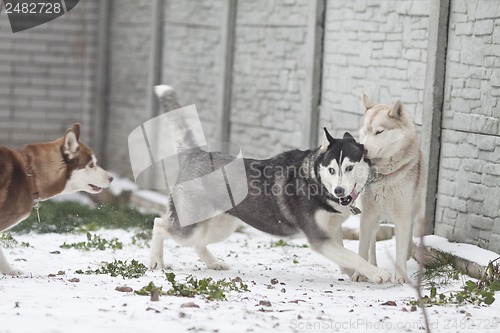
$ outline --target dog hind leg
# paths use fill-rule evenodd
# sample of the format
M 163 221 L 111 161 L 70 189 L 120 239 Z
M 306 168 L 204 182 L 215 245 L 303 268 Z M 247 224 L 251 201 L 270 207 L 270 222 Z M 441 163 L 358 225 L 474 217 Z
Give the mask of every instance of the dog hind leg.
M 206 264 L 209 269 L 218 270 L 226 270 L 230 269 L 230 266 L 224 262 L 218 259 L 208 250 L 207 246 L 203 245 L 195 245 L 194 248 L 197 254 L 202 261 Z
M 153 230 L 152 235 L 151 247 L 150 258 L 150 262 L 149 267 L 152 269 L 159 269 L 168 268 L 164 263 L 163 255 L 164 245 L 164 241 L 168 235 L 167 229 L 167 225 L 164 219 L 160 218 L 155 218 Z

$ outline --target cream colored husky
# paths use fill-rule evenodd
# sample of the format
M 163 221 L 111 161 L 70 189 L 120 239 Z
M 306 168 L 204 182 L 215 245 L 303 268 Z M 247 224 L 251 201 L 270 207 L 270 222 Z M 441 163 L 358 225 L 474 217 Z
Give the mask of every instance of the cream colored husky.
M 372 264 L 376 265 L 376 252 L 375 248 L 376 234 L 381 220 L 394 223 L 396 240 L 396 282 L 401 283 L 408 282 L 406 264 L 410 254 L 414 222 L 423 224 L 424 218 L 425 169 L 416 128 L 408 113 L 404 109 L 403 104 L 398 100 L 394 105 L 376 104 L 370 101 L 367 96 L 363 94 L 362 101 L 366 110 L 361 131 L 362 143 L 367 151 L 367 157 L 371 160 L 373 169 L 373 179 L 367 186 L 361 198 L 363 211 L 361 218 L 359 254 Z M 354 273 L 352 280 L 362 280 L 366 277 L 359 273 Z

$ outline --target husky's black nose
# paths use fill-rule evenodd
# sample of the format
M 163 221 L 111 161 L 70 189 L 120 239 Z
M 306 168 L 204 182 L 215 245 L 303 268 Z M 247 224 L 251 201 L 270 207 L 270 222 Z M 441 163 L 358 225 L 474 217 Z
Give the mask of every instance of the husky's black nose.
M 334 190 L 334 194 L 338 197 L 340 197 L 344 196 L 345 191 L 343 187 L 337 186 Z

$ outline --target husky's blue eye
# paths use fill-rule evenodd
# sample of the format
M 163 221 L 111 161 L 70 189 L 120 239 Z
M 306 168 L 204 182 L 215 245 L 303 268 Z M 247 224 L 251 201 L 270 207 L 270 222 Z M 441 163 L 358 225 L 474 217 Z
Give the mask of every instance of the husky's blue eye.
M 352 171 L 354 166 L 352 165 L 347 167 L 346 167 L 345 171 L 348 172 Z
M 328 168 L 329 173 L 332 175 L 336 174 L 335 173 L 335 170 L 334 169 L 330 167 L 331 168 Z

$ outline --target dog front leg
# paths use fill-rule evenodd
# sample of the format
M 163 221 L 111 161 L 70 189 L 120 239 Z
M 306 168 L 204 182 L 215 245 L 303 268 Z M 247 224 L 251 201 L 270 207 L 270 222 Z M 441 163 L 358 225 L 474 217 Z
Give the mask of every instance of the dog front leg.
M 407 273 L 407 263 L 410 243 L 412 236 L 412 220 L 410 216 L 402 216 L 397 219 L 395 225 L 396 249 L 396 281 L 401 284 L 410 282 Z
M 389 281 L 393 275 L 369 263 L 359 255 L 349 250 L 338 244 L 333 240 L 325 240 L 318 244 L 311 244 L 311 248 L 334 262 L 340 266 L 359 272 L 365 276 L 371 281 L 375 283 L 381 283 Z
M 376 234 L 379 222 L 379 218 L 377 214 L 367 205 L 367 208 L 363 207 L 364 211 L 361 216 L 360 223 L 360 228 L 359 245 L 358 252 L 360 256 L 366 260 L 370 259 L 369 263 L 375 266 L 377 265 L 376 256 Z M 356 271 L 351 278 L 354 281 L 363 281 L 367 279 L 363 276 L 362 272 Z
M 340 223 L 331 222 L 330 227 L 329 234 L 333 242 L 338 245 L 344 248 L 343 239 L 343 237 L 342 224 Z M 340 266 L 341 272 L 347 275 L 351 278 L 354 273 L 354 270 L 346 267 L 344 266 Z
M 9 264 L 3 253 L 2 249 L 0 249 L 0 274 L 4 274 L 16 276 L 24 274 L 21 270 L 14 267 Z

